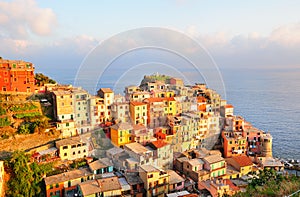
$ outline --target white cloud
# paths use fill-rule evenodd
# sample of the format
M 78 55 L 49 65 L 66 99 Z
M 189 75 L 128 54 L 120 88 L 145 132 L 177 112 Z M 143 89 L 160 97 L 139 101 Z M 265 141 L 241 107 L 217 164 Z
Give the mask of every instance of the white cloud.
M 16 39 L 26 38 L 30 33 L 41 36 L 50 35 L 57 23 L 55 13 L 51 9 L 47 8 L 40 8 L 34 0 L 15 0 L 8 2 L 0 2 L 0 23 L 1 27 L 0 34 Z

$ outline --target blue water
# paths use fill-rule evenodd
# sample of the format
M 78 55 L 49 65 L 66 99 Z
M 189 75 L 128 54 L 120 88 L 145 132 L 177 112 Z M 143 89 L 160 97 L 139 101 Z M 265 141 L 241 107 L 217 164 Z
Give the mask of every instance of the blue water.
M 242 69 L 238 70 L 224 70 L 222 73 L 226 87 L 227 97 L 228 102 L 229 102 L 235 106 L 235 114 L 241 115 L 254 126 L 265 131 L 269 131 L 273 137 L 273 155 L 278 157 L 300 159 L 300 69 L 280 70 L 261 70 Z
M 300 68 L 295 69 L 271 69 L 267 70 L 261 69 L 223 69 L 221 72 L 224 82 L 226 90 L 226 98 L 235 108 L 235 114 L 243 116 L 246 120 L 259 129 L 270 132 L 273 137 L 273 155 L 278 157 L 300 159 Z M 136 75 L 130 76 L 125 80 L 127 84 L 138 84 L 144 75 L 146 73 L 136 73 Z M 72 84 L 73 83 L 71 74 L 68 78 L 60 75 L 55 77 L 60 83 Z M 112 82 L 102 83 L 102 86 L 110 87 Z M 116 91 L 122 93 L 123 87 L 118 87 Z M 110 78 L 110 82 L 114 79 Z

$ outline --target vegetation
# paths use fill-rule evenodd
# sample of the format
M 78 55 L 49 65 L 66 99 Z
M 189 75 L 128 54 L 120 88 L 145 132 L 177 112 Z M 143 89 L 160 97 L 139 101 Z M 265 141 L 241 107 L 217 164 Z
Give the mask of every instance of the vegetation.
M 23 151 L 15 151 L 10 159 L 7 163 L 7 167 L 10 174 L 10 178 L 8 184 L 7 196 L 26 197 L 41 196 L 41 186 L 42 180 L 44 175 L 51 171 L 53 166 L 51 163 L 38 165 L 36 162 L 30 163 L 30 159 L 28 155 Z
M 165 83 L 168 83 L 171 77 L 169 76 L 157 74 L 155 74 L 148 76 L 144 76 L 143 80 L 141 82 L 140 86 L 144 86 L 145 85 L 149 82 L 161 81 Z
M 52 79 L 47 76 L 46 76 L 41 73 L 36 73 L 35 75 L 36 85 L 39 86 L 43 86 L 45 84 L 55 84 L 56 82 L 56 81 Z
M 48 124 L 48 119 L 46 117 L 42 118 L 38 117 L 40 118 L 32 119 L 28 119 L 19 126 L 18 131 L 19 134 L 30 134 L 40 132 L 46 128 L 47 128 Z
M 37 106 L 32 103 L 23 103 L 25 104 L 21 104 L 13 105 L 8 109 L 13 112 L 28 111 L 36 109 L 38 109 L 38 106 Z
M 4 117 L 6 118 L 0 118 L 0 127 L 10 126 L 11 123 L 9 119 L 7 118 L 9 117 Z
M 3 107 L 0 106 L 0 116 L 5 115 L 6 115 L 7 112 L 6 111 Z
M 32 112 L 28 113 L 23 113 L 15 114 L 14 116 L 19 119 L 20 119 L 26 118 L 39 116 L 42 115 L 38 112 Z
M 251 183 L 248 186 L 246 192 L 236 194 L 235 197 L 250 197 L 255 196 L 253 197 L 268 196 L 283 196 L 288 195 L 296 191 L 300 188 L 300 177 L 294 176 L 295 175 L 284 176 L 280 174 L 279 174 L 274 170 L 270 170 L 264 169 L 264 170 L 260 172 L 259 178 L 255 179 L 253 179 Z
M 69 166 L 74 169 L 78 169 L 80 167 L 86 166 L 87 164 L 87 163 L 85 159 L 83 159 L 75 161 Z

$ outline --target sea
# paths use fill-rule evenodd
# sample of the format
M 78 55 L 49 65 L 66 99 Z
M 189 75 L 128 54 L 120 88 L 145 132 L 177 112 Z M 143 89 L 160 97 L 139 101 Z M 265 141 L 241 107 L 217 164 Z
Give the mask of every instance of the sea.
M 256 69 L 237 68 L 233 69 L 221 69 L 220 73 L 223 79 L 225 92 L 222 96 L 226 98 L 228 103 L 234 105 L 235 114 L 243 116 L 245 120 L 249 122 L 254 126 L 266 132 L 270 132 L 273 137 L 273 156 L 288 159 L 296 159 L 300 160 L 300 68 L 286 69 L 272 69 L 274 68 L 264 69 L 258 68 Z M 142 80 L 144 73 L 136 73 L 126 79 L 126 84 L 117 87 L 113 86 L 113 82 L 103 83 L 99 86 L 112 87 L 117 93 L 123 93 L 125 85 L 132 84 L 140 85 L 135 82 Z M 54 78 L 61 83 L 68 84 L 72 84 L 75 80 L 69 74 L 68 77 L 62 75 L 63 72 Z M 108 80 L 112 81 L 111 76 Z

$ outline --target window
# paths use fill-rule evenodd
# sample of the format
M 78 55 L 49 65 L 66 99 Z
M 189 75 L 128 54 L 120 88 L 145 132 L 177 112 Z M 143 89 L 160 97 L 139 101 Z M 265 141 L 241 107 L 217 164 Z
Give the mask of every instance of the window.
M 63 146 L 64 151 L 66 149 L 68 149 L 68 146 Z
M 79 154 L 82 152 L 79 150 L 78 153 Z
M 68 181 L 68 187 L 71 187 L 71 181 Z
M 67 153 L 64 153 L 64 156 L 67 156 Z
M 53 185 L 51 183 L 50 188 L 51 189 L 53 189 Z
M 148 177 L 149 178 L 153 178 L 153 174 L 149 174 Z
M 69 123 L 66 123 L 66 127 L 69 127 Z
M 74 150 L 73 155 L 75 155 L 75 151 Z
M 58 182 L 56 185 L 56 188 L 60 187 L 59 186 Z

